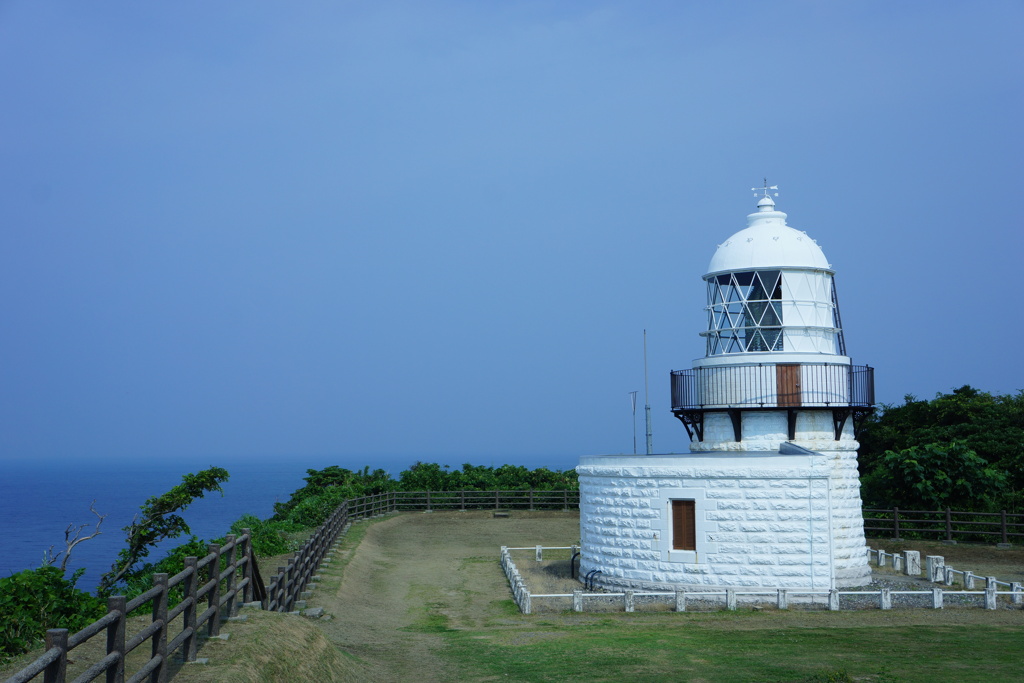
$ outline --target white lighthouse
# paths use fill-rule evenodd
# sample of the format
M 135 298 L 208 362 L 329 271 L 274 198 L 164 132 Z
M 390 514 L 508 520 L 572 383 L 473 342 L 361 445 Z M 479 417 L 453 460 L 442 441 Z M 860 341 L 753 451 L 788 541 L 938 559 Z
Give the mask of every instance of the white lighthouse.
M 820 589 L 861 585 L 869 581 L 856 455 L 855 427 L 873 405 L 873 369 L 855 365 L 846 354 L 832 267 L 814 240 L 786 224 L 787 214 L 777 211 L 766 184 L 746 227 L 720 244 L 704 277 L 707 301 L 705 356 L 694 361 L 691 369 L 672 372 L 672 412 L 681 420 L 692 442 L 688 454 L 584 456 L 578 468 L 581 497 L 581 573 L 610 588 L 724 587 Z

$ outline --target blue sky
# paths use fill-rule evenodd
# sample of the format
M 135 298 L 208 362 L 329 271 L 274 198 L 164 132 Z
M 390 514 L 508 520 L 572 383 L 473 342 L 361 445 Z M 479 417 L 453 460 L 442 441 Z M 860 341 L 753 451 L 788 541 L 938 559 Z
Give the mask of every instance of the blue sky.
M 819 242 L 835 268 L 848 349 L 856 362 L 876 366 L 879 401 L 928 396 L 968 383 L 996 393 L 1022 390 L 1020 289 L 1024 5 L 1019 2 L 698 3 L 670 2 L 306 2 L 0 2 L 0 247 L 0 458 L 317 456 L 359 465 L 414 458 L 572 467 L 578 454 L 632 451 L 629 391 L 643 389 L 642 332 L 647 328 L 655 450 L 686 451 L 686 433 L 669 412 L 668 373 L 703 355 L 703 274 L 716 245 L 744 226 L 762 176 L 781 186 L 778 207 Z

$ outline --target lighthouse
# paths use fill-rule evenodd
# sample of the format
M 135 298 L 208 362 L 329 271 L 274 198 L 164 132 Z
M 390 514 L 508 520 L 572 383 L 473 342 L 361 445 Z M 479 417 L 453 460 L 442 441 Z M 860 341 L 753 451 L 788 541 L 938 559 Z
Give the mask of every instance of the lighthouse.
M 688 454 L 584 456 L 578 468 L 581 497 L 581 571 L 606 588 L 658 589 L 695 587 L 821 589 L 863 585 L 871 579 L 866 557 L 857 462 L 856 430 L 873 405 L 873 369 L 853 362 L 847 353 L 836 293 L 835 271 L 814 239 L 787 224 L 787 214 L 778 211 L 766 182 L 746 226 L 719 244 L 703 277 L 708 325 L 701 333 L 705 353 L 688 369 L 671 372 L 672 410 L 690 439 Z

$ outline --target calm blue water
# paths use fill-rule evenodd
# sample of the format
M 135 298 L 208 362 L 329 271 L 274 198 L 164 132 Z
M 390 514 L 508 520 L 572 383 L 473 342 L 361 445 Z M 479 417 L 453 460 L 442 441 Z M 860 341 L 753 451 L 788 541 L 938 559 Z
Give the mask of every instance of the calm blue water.
M 262 518 L 272 515 L 274 502 L 287 500 L 292 492 L 304 484 L 302 480 L 308 468 L 319 469 L 334 464 L 356 470 L 365 464 L 339 462 L 335 459 L 295 459 L 280 461 L 213 461 L 209 460 L 126 462 L 115 461 L 98 463 L 38 461 L 13 461 L 0 464 L 0 576 L 41 565 L 44 551 L 53 544 L 56 551 L 64 548 L 64 530 L 68 524 L 90 523 L 85 533 L 89 534 L 97 519 L 88 509 L 93 498 L 98 512 L 108 515 L 101 527 L 101 536 L 76 546 L 68 570 L 85 566 L 86 572 L 78 584 L 79 588 L 91 591 L 123 546 L 124 538 L 122 527 L 128 524 L 147 498 L 161 494 L 180 482 L 182 474 L 199 471 L 213 465 L 226 468 L 232 476 L 224 486 L 224 495 L 213 493 L 193 503 L 182 515 L 198 538 L 209 539 L 224 535 L 232 522 L 248 512 Z M 411 465 L 413 461 L 373 465 L 387 470 L 394 475 Z M 150 557 L 157 560 L 167 551 L 157 552 Z

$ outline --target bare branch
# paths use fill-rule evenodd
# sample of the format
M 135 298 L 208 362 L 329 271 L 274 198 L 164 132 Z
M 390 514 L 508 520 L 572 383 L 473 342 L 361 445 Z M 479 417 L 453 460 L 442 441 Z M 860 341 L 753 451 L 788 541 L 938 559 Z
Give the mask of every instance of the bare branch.
M 95 510 L 95 498 L 90 505 L 90 511 L 98 518 L 93 533 L 87 536 L 81 536 L 84 530 L 90 524 L 81 524 L 76 529 L 74 524 L 69 524 L 65 531 L 65 541 L 66 549 L 54 554 L 52 545 L 44 554 L 44 565 L 52 565 L 56 563 L 57 559 L 63 555 L 63 559 L 60 566 L 62 572 L 66 570 L 73 549 L 80 543 L 92 539 L 101 534 L 100 528 L 107 514 L 102 515 Z

